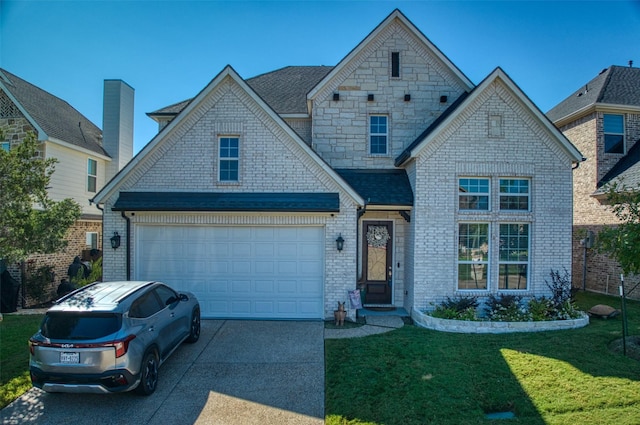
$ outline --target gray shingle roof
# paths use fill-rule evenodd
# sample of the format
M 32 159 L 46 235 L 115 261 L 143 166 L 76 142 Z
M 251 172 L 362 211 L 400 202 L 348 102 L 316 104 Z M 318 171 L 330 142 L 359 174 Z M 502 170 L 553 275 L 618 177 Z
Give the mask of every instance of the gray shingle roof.
M 204 192 L 120 192 L 119 197 L 112 209 L 116 211 L 195 211 L 206 212 L 217 211 L 250 212 L 340 212 L 339 193 L 236 193 Z
M 580 110 L 596 104 L 624 105 L 633 106 L 640 106 L 640 68 L 625 67 L 617 66 L 612 66 L 605 69 L 597 76 L 586 84 L 582 86 L 568 97 L 553 108 L 546 114 L 551 121 L 556 122 L 561 119 Z
M 368 205 L 382 205 L 413 206 L 413 192 L 407 175 L 405 169 L 336 169 L 335 171 L 362 197 L 365 199 Z
M 289 66 L 245 80 L 248 84 L 277 114 L 307 114 L 306 94 L 316 85 L 334 68 L 330 66 Z M 187 106 L 192 99 L 188 99 L 146 114 L 150 116 L 176 115 Z
M 43 131 L 49 136 L 102 155 L 109 156 L 107 152 L 102 148 L 102 131 L 82 114 L 65 101 L 14 75 L 4 69 L 0 69 L 0 81 Z

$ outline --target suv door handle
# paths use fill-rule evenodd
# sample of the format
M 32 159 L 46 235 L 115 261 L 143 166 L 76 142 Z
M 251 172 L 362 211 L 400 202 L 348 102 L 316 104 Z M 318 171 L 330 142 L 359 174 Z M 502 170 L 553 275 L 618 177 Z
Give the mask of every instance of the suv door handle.
M 153 326 L 151 326 L 148 330 L 151 332 L 155 331 L 155 327 Z

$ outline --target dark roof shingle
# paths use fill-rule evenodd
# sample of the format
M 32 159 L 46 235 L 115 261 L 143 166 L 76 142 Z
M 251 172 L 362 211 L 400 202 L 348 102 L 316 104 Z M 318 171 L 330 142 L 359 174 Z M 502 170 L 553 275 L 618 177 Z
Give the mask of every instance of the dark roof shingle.
M 212 192 L 120 192 L 119 197 L 112 209 L 116 211 L 188 211 L 211 212 L 215 211 L 236 212 L 340 212 L 339 193 L 234 193 Z
M 407 175 L 405 169 L 336 169 L 335 171 L 365 200 L 368 205 L 380 205 L 413 206 L 413 192 Z
M 247 84 L 278 114 L 307 114 L 306 94 L 314 87 L 332 70 L 333 66 L 289 66 L 245 80 Z M 192 99 L 188 99 L 146 114 L 150 116 L 176 115 L 186 107 Z
M 0 81 L 43 131 L 49 136 L 102 155 L 109 156 L 102 146 L 102 131 L 88 119 L 65 101 L 14 75 L 4 69 L 0 69 Z
M 640 68 L 625 67 L 617 66 L 612 66 L 605 69 L 598 75 L 586 84 L 582 86 L 568 97 L 550 110 L 546 115 L 552 122 L 556 122 L 580 110 L 596 104 L 640 106 Z

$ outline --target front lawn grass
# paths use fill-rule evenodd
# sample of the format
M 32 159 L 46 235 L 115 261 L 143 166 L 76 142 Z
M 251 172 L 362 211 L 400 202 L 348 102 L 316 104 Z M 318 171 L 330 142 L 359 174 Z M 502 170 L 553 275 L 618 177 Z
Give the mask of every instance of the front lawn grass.
M 343 424 L 542 424 L 640 424 L 640 362 L 610 350 L 608 345 L 622 337 L 621 316 L 606 320 L 592 318 L 588 327 L 576 330 L 494 335 L 479 335 L 444 333 L 411 326 L 384 334 L 364 338 L 325 340 L 326 369 L 326 423 L 330 425 Z M 580 292 L 577 296 L 577 305 L 585 311 L 596 304 L 606 304 L 620 309 L 620 298 Z M 640 302 L 628 301 L 629 332 L 633 335 L 640 335 Z M 507 421 L 486 419 L 486 413 L 512 411 L 516 417 Z
M 5 315 L 0 323 L 0 410 L 32 387 L 29 373 L 29 355 L 28 340 L 38 329 L 44 315 L 12 315 Z

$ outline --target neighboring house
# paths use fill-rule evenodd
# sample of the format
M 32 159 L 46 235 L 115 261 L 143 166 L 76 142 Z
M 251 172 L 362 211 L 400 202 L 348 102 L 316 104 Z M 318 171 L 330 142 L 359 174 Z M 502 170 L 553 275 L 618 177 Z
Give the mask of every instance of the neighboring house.
M 106 279 L 160 279 L 198 295 L 204 317 L 247 318 L 330 318 L 338 302 L 347 301 L 349 291 L 361 288 L 365 305 L 424 310 L 450 296 L 507 293 L 528 296 L 550 294 L 545 282 L 551 271 L 571 266 L 571 211 L 572 169 L 581 159 L 581 153 L 566 139 L 499 67 L 476 86 L 399 11 L 395 10 L 335 67 L 287 67 L 245 81 L 228 65 L 196 97 L 149 114 L 162 129 L 93 200 L 104 207 L 105 238 L 118 232 L 123 246 L 104 252 L 104 271 Z
M 601 71 L 597 76 L 550 110 L 547 115 L 564 134 L 587 158 L 574 173 L 574 189 L 573 193 L 574 211 L 573 264 L 573 286 L 618 295 L 621 270 L 617 262 L 604 255 L 596 253 L 587 241 L 589 234 L 596 236 L 604 225 L 614 225 L 619 222 L 606 203 L 607 183 L 620 182 L 630 187 L 637 187 L 640 183 L 640 139 L 640 68 L 612 66 Z
M 66 276 L 68 267 L 75 256 L 79 256 L 91 249 L 102 249 L 102 214 L 96 205 L 92 205 L 89 201 L 119 169 L 131 159 L 133 151 L 133 89 L 120 80 L 107 80 L 104 87 L 105 103 L 104 132 L 65 101 L 35 86 L 4 69 L 0 69 L 0 127 L 4 132 L 4 140 L 0 140 L 2 149 L 9 150 L 24 139 L 29 132 L 33 132 L 41 143 L 40 154 L 44 158 L 54 158 L 58 160 L 48 188 L 49 197 L 56 202 L 71 197 L 82 207 L 82 216 L 70 230 L 67 237 L 69 244 L 65 250 L 56 254 L 32 255 L 27 263 L 36 268 L 42 266 L 53 266 L 57 280 L 52 285 L 52 298 L 55 293 L 56 283 Z M 21 272 L 17 266 L 9 263 L 8 267 L 17 278 Z

